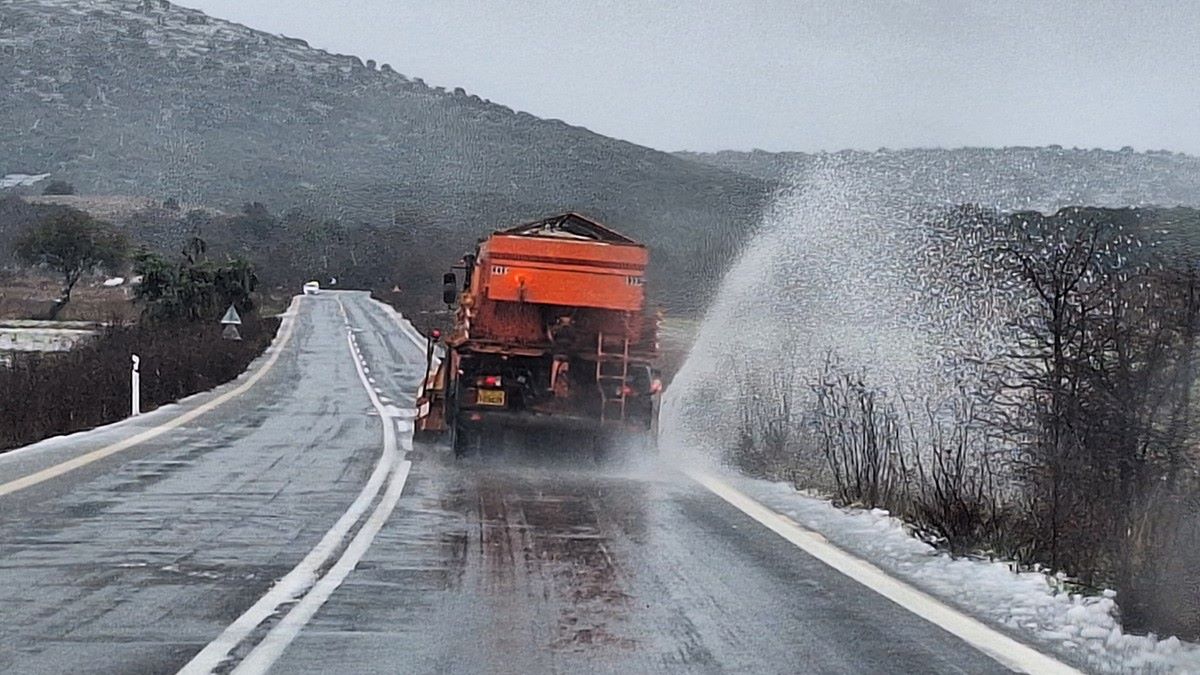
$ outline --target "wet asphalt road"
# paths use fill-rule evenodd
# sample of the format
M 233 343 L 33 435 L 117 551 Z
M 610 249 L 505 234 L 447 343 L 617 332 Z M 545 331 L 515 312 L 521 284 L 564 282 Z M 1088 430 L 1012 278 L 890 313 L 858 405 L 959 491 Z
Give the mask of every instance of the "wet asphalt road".
M 276 662 L 274 672 L 466 673 L 595 672 L 1000 673 L 1000 665 L 941 630 L 836 573 L 656 459 L 603 467 L 572 459 L 569 447 L 537 448 L 457 462 L 439 448 L 417 445 L 403 497 L 361 561 Z M 349 323 L 380 395 L 401 408 L 410 407 L 424 355 L 387 312 L 362 294 L 324 294 L 302 300 L 290 342 L 262 381 L 235 399 L 153 440 L 0 500 L 0 672 L 158 673 L 178 670 L 304 557 L 356 497 L 379 455 L 381 421 L 358 378 L 345 335 Z M 217 395 L 217 391 L 112 428 L 0 457 L 2 484 L 164 421 Z

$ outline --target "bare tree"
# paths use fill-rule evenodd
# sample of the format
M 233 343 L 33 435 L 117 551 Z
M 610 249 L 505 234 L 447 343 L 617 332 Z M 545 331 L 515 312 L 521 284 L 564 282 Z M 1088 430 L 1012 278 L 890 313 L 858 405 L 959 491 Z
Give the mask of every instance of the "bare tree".
M 1033 293 L 1031 311 L 1019 320 L 1020 340 L 1010 360 L 1003 397 L 1013 408 L 1001 432 L 1023 449 L 1020 469 L 1030 489 L 1035 556 L 1090 583 L 1126 584 L 1133 574 L 1131 540 L 1140 504 L 1158 481 L 1173 481 L 1180 468 L 1191 425 L 1189 390 L 1194 378 L 1193 356 L 1197 316 L 1195 273 L 1170 270 L 1152 258 L 1138 240 L 1107 220 L 1077 209 L 1052 216 L 1022 214 L 1020 232 L 999 251 L 1000 257 Z

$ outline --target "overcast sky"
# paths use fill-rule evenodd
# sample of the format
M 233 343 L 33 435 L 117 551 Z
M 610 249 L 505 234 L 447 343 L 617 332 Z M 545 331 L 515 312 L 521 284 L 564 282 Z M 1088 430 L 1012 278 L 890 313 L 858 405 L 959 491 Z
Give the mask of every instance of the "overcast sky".
M 1200 154 L 1200 0 L 1075 1 L 763 0 L 751 1 L 555 0 L 184 0 L 183 4 L 269 32 L 303 38 L 316 47 L 391 64 L 397 71 L 438 86 L 455 87 L 542 117 L 559 118 L 601 133 L 666 150 L 768 149 L 795 150 L 929 146 L 1060 144 L 1066 146 L 1176 150 Z

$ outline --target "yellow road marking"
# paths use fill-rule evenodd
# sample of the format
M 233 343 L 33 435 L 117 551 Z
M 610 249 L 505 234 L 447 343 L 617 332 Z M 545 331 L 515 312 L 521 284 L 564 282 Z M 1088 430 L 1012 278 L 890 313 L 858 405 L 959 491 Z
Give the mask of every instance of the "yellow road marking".
M 0 485 L 0 497 L 14 493 L 52 479 L 150 440 L 187 423 L 245 392 L 265 376 L 281 355 L 290 339 L 302 296 L 295 296 L 286 316 L 287 326 L 274 351 L 263 365 L 252 373 L 247 380 L 235 388 L 191 410 L 154 427 L 126 439 L 41 470 L 27 476 Z

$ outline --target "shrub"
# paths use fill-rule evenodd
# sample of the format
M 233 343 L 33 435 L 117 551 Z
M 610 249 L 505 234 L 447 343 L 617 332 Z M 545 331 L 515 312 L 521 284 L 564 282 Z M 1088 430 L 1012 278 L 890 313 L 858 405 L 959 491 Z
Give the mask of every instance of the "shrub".
M 42 195 L 52 195 L 56 196 L 65 195 L 72 195 L 76 194 L 74 186 L 66 181 L 60 180 L 53 180 L 46 185 L 43 189 Z
M 1200 637 L 1200 486 L 1193 393 L 1196 382 L 1196 347 L 1200 334 L 1200 268 L 1185 250 L 1169 260 L 1128 233 L 1127 225 L 1140 217 L 1136 212 L 1066 209 L 1053 216 L 1016 213 L 983 237 L 977 253 L 995 267 L 997 287 L 1021 288 L 1026 301 L 1011 324 L 1002 359 L 976 363 L 982 378 L 939 403 L 889 398 L 862 373 L 829 358 L 821 372 L 810 375 L 813 395 L 795 420 L 792 381 L 745 375 L 740 398 L 742 417 L 732 460 L 745 471 L 767 476 L 822 460 L 821 470 L 792 473 L 796 486 L 824 490 L 839 504 L 883 508 L 902 518 L 921 535 L 956 554 L 983 552 L 1064 573 L 1085 586 L 1117 588 L 1126 628 Z
M 66 353 L 16 354 L 10 367 L 0 369 L 0 452 L 45 438 L 75 432 L 122 419 L 129 414 L 131 354 L 138 354 L 141 360 L 142 407 L 148 410 L 224 383 L 239 375 L 271 342 L 279 321 L 247 315 L 239 328 L 243 341 L 222 340 L 220 325 L 181 323 L 111 327 L 93 341 Z

